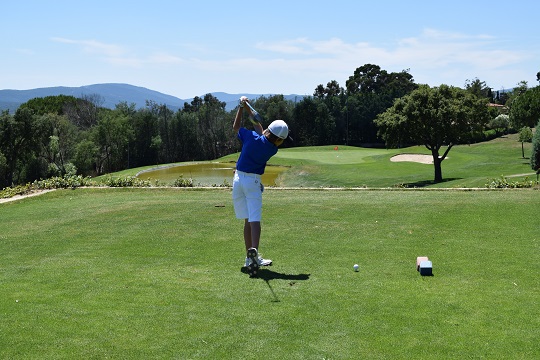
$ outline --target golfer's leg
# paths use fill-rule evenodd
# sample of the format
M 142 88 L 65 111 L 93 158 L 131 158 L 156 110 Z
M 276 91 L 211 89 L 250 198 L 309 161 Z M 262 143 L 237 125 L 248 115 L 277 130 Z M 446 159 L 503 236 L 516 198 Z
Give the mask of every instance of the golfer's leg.
M 252 246 L 252 233 L 250 224 L 248 220 L 249 219 L 245 219 L 244 228 L 244 236 L 246 252 L 249 248 L 253 247 Z
M 251 232 L 251 246 L 258 249 L 259 247 L 260 238 L 261 234 L 261 222 L 259 221 L 255 221 L 248 223 L 250 224 Z

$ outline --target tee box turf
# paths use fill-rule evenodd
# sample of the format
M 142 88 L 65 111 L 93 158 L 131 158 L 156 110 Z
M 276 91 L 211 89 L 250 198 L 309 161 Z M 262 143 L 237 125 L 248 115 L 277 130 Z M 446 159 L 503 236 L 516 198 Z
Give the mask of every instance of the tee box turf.
M 425 260 L 420 262 L 419 271 L 421 276 L 432 276 L 432 262 L 428 260 Z

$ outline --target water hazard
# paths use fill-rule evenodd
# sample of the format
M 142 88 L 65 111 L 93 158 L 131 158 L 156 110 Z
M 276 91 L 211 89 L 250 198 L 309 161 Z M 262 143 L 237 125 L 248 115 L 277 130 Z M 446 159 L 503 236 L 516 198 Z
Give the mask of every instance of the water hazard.
M 173 166 L 162 167 L 139 173 L 137 177 L 144 180 L 149 179 L 159 180 L 169 184 L 171 184 L 179 178 L 187 179 L 192 178 L 194 186 L 211 186 L 232 185 L 236 163 L 196 163 L 194 164 L 185 164 Z M 288 168 L 279 166 L 267 166 L 262 177 L 262 183 L 266 186 L 277 186 L 276 181 L 280 173 Z

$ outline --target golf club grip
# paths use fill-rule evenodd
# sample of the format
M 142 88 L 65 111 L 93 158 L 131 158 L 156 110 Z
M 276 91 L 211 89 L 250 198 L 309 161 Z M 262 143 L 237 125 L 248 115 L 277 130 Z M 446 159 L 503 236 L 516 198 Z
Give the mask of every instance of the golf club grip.
M 259 114 L 252 106 L 249 102 L 246 101 L 246 103 L 252 112 L 253 116 L 258 122 L 262 122 L 262 118 Z

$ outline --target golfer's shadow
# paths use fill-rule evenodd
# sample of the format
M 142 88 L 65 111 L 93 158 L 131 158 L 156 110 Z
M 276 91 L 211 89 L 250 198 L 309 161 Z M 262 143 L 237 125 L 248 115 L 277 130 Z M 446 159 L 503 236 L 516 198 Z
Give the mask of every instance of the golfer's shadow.
M 270 283 L 270 280 L 290 280 L 289 285 L 292 286 L 296 284 L 296 281 L 308 280 L 311 274 L 285 274 L 273 271 L 265 268 L 259 270 L 255 278 L 264 280 L 268 286 L 269 289 L 273 297 L 271 301 L 276 303 L 280 302 L 280 300 L 274 291 Z M 247 268 L 244 267 L 240 270 L 244 273 L 247 273 Z
M 308 280 L 310 276 L 310 274 L 285 274 L 273 271 L 267 268 L 264 268 L 259 270 L 257 277 L 263 280 L 268 281 L 277 279 L 282 280 L 294 280 L 299 281 L 304 280 Z
M 267 268 L 260 268 L 257 274 L 256 278 L 261 279 L 267 281 L 279 279 L 277 280 L 290 280 L 299 281 L 308 280 L 311 274 L 285 274 L 273 271 Z M 243 273 L 247 273 L 247 268 L 244 267 L 240 269 Z

